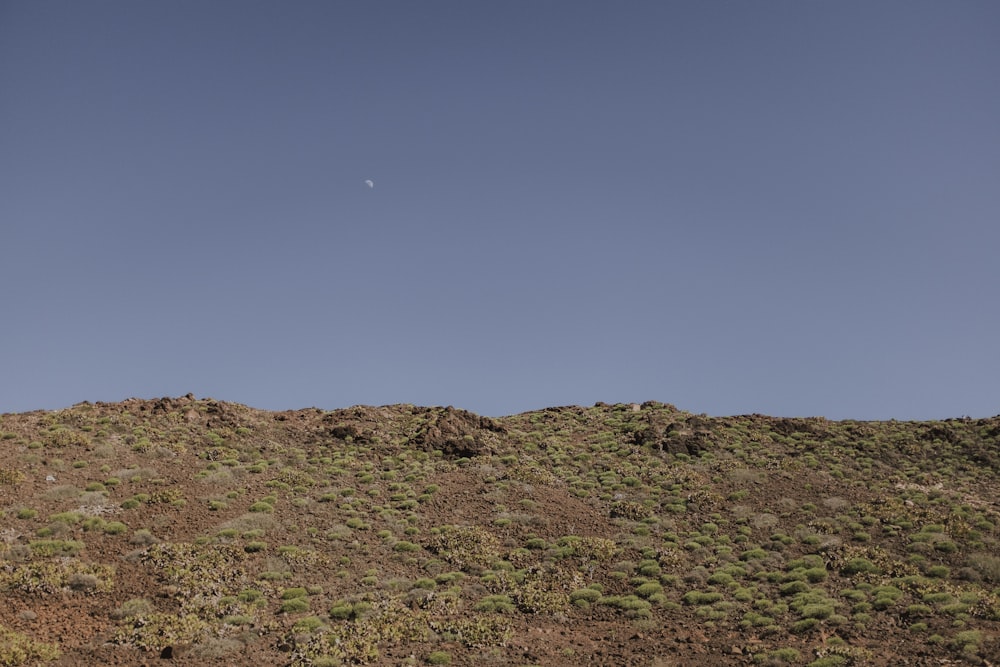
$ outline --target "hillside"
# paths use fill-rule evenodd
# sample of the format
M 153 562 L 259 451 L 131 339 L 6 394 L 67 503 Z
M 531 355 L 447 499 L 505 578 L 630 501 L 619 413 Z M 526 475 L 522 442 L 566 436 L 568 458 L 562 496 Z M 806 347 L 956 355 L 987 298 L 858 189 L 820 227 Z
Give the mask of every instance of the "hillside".
M 191 396 L 78 405 L 60 411 L 0 415 L 0 665 L 241 664 L 245 665 L 434 664 L 473 665 L 1000 665 L 1000 417 L 929 422 L 863 422 L 742 416 L 709 418 L 656 402 L 555 408 L 491 419 L 456 409 L 406 405 L 272 412 Z

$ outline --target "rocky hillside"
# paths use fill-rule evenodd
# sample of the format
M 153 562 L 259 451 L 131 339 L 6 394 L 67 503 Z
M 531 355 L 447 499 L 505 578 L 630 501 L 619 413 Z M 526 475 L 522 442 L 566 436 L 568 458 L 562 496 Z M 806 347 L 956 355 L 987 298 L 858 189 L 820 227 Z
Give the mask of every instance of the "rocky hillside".
M 191 396 L 77 405 L 64 410 L 0 416 L 0 665 L 44 664 L 445 665 L 1000 665 L 1000 418 L 913 422 L 869 422 L 695 415 L 657 402 L 553 408 L 501 418 L 486 418 L 458 409 L 405 405 L 271 412 Z

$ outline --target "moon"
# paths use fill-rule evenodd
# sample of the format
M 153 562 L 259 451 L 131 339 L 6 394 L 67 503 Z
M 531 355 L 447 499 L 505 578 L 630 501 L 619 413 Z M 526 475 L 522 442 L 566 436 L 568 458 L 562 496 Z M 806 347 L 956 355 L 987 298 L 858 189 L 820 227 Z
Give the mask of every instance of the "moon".
M 374 181 L 370 179 L 366 179 L 364 182 L 368 187 L 370 189 L 374 188 Z

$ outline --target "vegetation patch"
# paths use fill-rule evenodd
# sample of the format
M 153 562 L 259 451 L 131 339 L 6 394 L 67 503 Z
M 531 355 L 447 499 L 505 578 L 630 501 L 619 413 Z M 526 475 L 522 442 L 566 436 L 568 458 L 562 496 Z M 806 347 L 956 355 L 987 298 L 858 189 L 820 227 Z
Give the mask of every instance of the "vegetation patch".
M 0 564 L 0 589 L 16 590 L 33 595 L 45 595 L 65 591 L 89 594 L 110 592 L 114 585 L 115 567 L 109 564 L 83 562 L 73 559 L 58 559 L 24 563 Z
M 58 659 L 62 655 L 58 645 L 36 641 L 23 633 L 17 632 L 0 625 L 0 666 L 7 667 L 15 667 L 23 665 L 33 665 Z

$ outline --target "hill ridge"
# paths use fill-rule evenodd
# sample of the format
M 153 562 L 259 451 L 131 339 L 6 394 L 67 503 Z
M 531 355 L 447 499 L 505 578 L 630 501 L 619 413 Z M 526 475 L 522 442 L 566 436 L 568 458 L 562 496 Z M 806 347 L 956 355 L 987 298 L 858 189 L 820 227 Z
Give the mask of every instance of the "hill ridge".
M 0 591 L 0 664 L 142 664 L 158 655 L 192 665 L 467 664 L 524 665 L 801 665 L 996 664 L 1000 646 L 1000 418 L 925 421 L 862 421 L 746 415 L 711 417 L 655 402 L 550 407 L 502 417 L 486 417 L 452 406 L 393 405 L 271 411 L 189 394 L 0 415 Z

